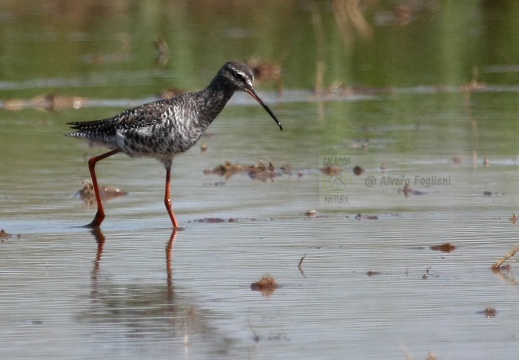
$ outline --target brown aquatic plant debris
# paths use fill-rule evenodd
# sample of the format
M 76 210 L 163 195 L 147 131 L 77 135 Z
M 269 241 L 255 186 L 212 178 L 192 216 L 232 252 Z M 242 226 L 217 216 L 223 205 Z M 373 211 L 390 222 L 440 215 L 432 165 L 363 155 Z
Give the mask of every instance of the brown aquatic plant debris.
M 66 109 L 78 109 L 84 106 L 89 101 L 86 98 L 74 96 L 64 96 L 57 94 L 46 94 L 44 95 L 40 95 L 30 99 L 25 99 L 17 98 L 7 99 L 3 101 L 3 108 L 12 111 L 17 111 L 25 109 L 34 109 L 48 111 L 58 111 Z
M 378 216 L 374 215 L 367 215 L 357 214 L 355 217 L 356 220 L 377 220 L 378 218 Z
M 409 196 L 410 195 L 425 195 L 428 193 L 425 191 L 412 189 L 408 184 L 405 184 L 403 188 L 399 188 L 398 191 L 399 193 L 403 193 L 405 197 Z
M 273 165 L 271 161 L 268 161 L 268 164 L 258 161 L 259 162 L 253 165 L 241 165 L 232 163 L 229 161 L 224 162 L 226 163 L 217 166 L 212 169 L 204 169 L 204 175 L 214 174 L 222 176 L 227 180 L 234 175 L 242 173 L 248 174 L 250 178 L 264 182 L 273 181 L 275 177 L 281 176 L 283 174 L 292 174 L 292 168 L 288 165 L 277 168 Z
M 310 210 L 308 211 L 304 214 L 308 217 L 312 218 L 317 216 L 317 211 L 315 210 Z
M 266 218 L 262 219 L 252 218 L 230 218 L 226 219 L 215 217 L 207 217 L 205 218 L 196 219 L 192 220 L 189 220 L 188 223 L 220 223 L 227 222 L 231 223 L 243 221 L 273 221 L 273 218 Z
M 483 191 L 483 196 L 487 197 L 496 196 L 502 196 L 505 194 L 500 192 L 487 191 Z
M 12 236 L 12 234 L 8 233 L 3 229 L 0 229 L 0 241 L 3 242 L 6 240 L 11 238 Z
M 367 141 L 363 141 L 359 140 L 354 142 L 350 145 L 350 148 L 358 150 L 362 150 L 366 151 L 367 150 L 369 146 L 369 142 Z
M 436 354 L 432 353 L 433 352 L 428 352 L 428 354 L 426 358 L 426 360 L 437 360 L 437 358 Z
M 268 274 L 264 275 L 259 281 L 252 283 L 250 286 L 252 291 L 261 291 L 264 296 L 270 296 L 279 286 L 274 278 Z
M 14 235 L 5 231 L 4 229 L 0 229 L 0 241 L 3 242 L 6 240 L 13 238 Z M 18 233 L 17 238 L 20 239 L 20 234 L 19 235 Z
M 269 160 L 269 164 L 268 167 L 264 164 L 262 162 L 258 162 L 258 166 L 254 167 L 250 170 L 249 169 L 248 174 L 251 179 L 255 179 L 263 182 L 272 181 L 277 175 L 277 174 L 273 165 Z
M 483 314 L 484 314 L 486 318 L 493 318 L 497 315 L 497 311 L 496 309 L 491 307 L 487 307 L 482 311 L 478 311 L 478 313 Z
M 460 165 L 462 162 L 462 158 L 459 156 L 453 156 L 452 158 L 452 162 L 456 165 Z
M 208 147 L 206 143 L 202 142 L 202 145 L 201 143 L 200 148 L 202 155 L 206 155 L 205 154 L 207 151 Z
M 414 360 L 415 358 L 413 356 L 406 348 L 402 347 L 401 349 L 403 352 L 406 360 Z M 424 359 L 429 360 L 437 360 L 437 357 L 433 352 L 429 351 L 426 358 Z
M 323 173 L 330 176 L 339 174 L 342 172 L 342 168 L 339 166 L 334 165 L 330 165 L 320 169 Z
M 455 250 L 456 248 L 457 247 L 450 243 L 443 243 L 445 244 L 435 245 L 431 246 L 430 249 L 435 251 L 439 251 L 447 253 L 449 253 Z
M 371 276 L 380 275 L 383 273 L 376 271 L 369 271 L 365 274 L 367 275 L 371 277 Z
M 83 181 L 84 187 L 75 194 L 84 201 L 86 205 L 90 206 L 96 203 L 95 194 L 93 187 L 93 185 L 89 180 Z M 99 187 L 100 195 L 103 200 L 109 200 L 118 197 L 125 196 L 129 193 L 120 189 L 104 185 Z
M 298 269 L 299 269 L 301 273 L 303 273 L 302 266 L 302 264 L 307 254 L 305 253 L 303 257 L 302 256 L 298 264 Z
M 325 89 L 324 87 L 320 88 L 316 85 L 314 89 L 315 93 L 323 98 L 325 97 L 330 98 L 336 97 L 353 96 L 375 96 L 383 94 L 392 94 L 396 92 L 396 89 L 392 87 L 382 88 L 375 87 L 357 86 L 349 87 L 344 85 L 343 81 L 337 80 L 328 85 Z M 363 142 L 361 143 L 356 143 L 352 145 L 352 148 L 366 150 L 368 147 L 368 142 Z M 321 69 L 319 70 L 325 71 Z
M 353 169 L 354 174 L 358 176 L 359 175 L 361 175 L 364 171 L 365 170 L 361 167 L 357 165 Z
M 519 250 L 519 245 L 518 245 L 503 257 L 495 263 L 492 265 L 491 270 L 495 272 L 499 272 L 503 269 L 501 265 L 506 261 L 515 255 Z
M 192 220 L 195 222 L 202 223 L 221 223 L 226 221 L 222 218 L 218 218 L 212 217 L 210 218 L 206 218 Z M 229 221 L 229 222 L 233 222 L 230 218 Z
M 222 186 L 226 185 L 225 181 L 218 181 L 214 182 L 211 182 L 202 184 L 205 186 L 212 186 L 216 187 L 218 186 Z

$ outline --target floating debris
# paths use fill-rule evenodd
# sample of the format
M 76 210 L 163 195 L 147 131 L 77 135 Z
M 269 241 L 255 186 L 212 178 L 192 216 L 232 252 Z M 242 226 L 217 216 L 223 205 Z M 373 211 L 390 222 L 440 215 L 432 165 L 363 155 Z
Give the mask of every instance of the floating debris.
M 450 243 L 443 243 L 445 244 L 438 245 L 434 245 L 430 247 L 431 250 L 445 252 L 445 253 L 449 253 L 455 250 L 456 248 L 457 247 Z
M 327 175 L 333 176 L 331 175 L 337 175 L 341 173 L 342 172 L 342 168 L 339 166 L 334 165 L 330 165 L 320 169 L 320 171 Z
M 508 219 L 514 224 L 516 223 L 517 219 L 517 217 L 515 213 L 514 213 L 511 215 L 513 216 Z
M 3 242 L 14 237 L 14 235 L 5 231 L 4 229 L 0 229 L 0 242 Z M 20 239 L 21 237 L 21 235 L 19 234 L 15 236 L 18 238 L 16 239 Z
M 359 175 L 361 175 L 364 171 L 364 169 L 358 165 L 353 168 L 353 173 L 358 176 Z
M 407 184 L 405 184 L 403 188 L 399 188 L 398 191 L 399 193 L 403 193 L 406 197 L 410 195 L 424 195 L 428 194 L 426 191 L 411 189 L 409 185 Z
M 345 85 L 343 81 L 337 80 L 330 84 L 327 88 L 321 88 L 317 86 L 314 89 L 314 93 L 315 93 L 321 96 L 331 95 L 342 96 L 374 96 L 386 94 L 392 94 L 396 93 L 396 88 L 392 87 L 383 88 L 362 86 L 355 86 L 351 87 Z
M 89 100 L 86 98 L 74 96 L 64 96 L 57 94 L 47 94 L 43 95 L 40 95 L 30 99 L 21 99 L 19 98 L 7 99 L 2 102 L 2 106 L 5 110 L 16 111 L 27 109 L 34 109 L 46 111 L 58 111 L 66 109 L 78 109 L 84 106 Z
M 487 197 L 496 196 L 502 196 L 505 194 L 501 192 L 484 191 L 483 194 L 483 196 Z
M 226 220 L 225 219 L 212 217 L 213 218 L 207 218 L 197 219 L 193 220 L 193 222 L 204 223 L 219 223 L 226 222 Z M 232 222 L 234 222 L 230 219 L 227 221 Z
M 519 245 L 518 245 L 503 257 L 502 258 L 492 265 L 491 270 L 495 272 L 499 272 L 505 268 L 502 265 L 503 263 L 515 255 L 519 250 Z
M 298 268 L 303 275 L 304 275 L 304 273 L 302 269 L 302 264 L 304 260 L 305 259 L 307 254 L 305 253 L 301 258 L 298 264 Z
M 206 143 L 204 142 L 202 142 L 200 146 L 201 151 L 202 155 L 206 155 L 205 154 L 207 151 L 208 147 Z
M 12 238 L 13 236 L 13 235 L 5 231 L 4 229 L 0 229 L 0 242 L 4 242 L 4 241 Z M 18 235 L 18 238 L 20 238 L 20 235 Z
M 367 215 L 357 214 L 355 217 L 356 220 L 377 220 L 378 218 L 378 216 L 374 215 Z
M 452 158 L 452 162 L 456 165 L 460 165 L 462 162 L 462 158 L 458 156 L 453 156 Z
M 438 360 L 438 359 L 435 353 L 429 351 L 427 355 L 426 360 Z
M 304 214 L 308 217 L 309 217 L 313 218 L 317 216 L 317 211 L 315 210 L 310 210 L 308 211 Z
M 267 167 L 262 163 L 260 161 L 259 166 L 254 168 L 253 170 L 248 170 L 248 174 L 251 179 L 255 179 L 263 182 L 272 181 L 277 175 L 277 174 L 273 165 L 269 160 L 269 166 Z
M 350 148 L 360 150 L 367 150 L 368 148 L 369 143 L 366 141 L 359 141 L 361 140 L 353 142 L 350 146 Z
M 284 174 L 292 174 L 292 168 L 289 166 L 283 166 L 278 169 L 275 168 L 271 161 L 267 165 L 261 162 L 253 165 L 245 166 L 226 161 L 224 164 L 217 166 L 212 169 L 204 169 L 204 175 L 214 174 L 222 176 L 227 180 L 236 174 L 244 173 L 248 174 L 250 178 L 266 182 Z
M 383 273 L 376 271 L 369 271 L 365 274 L 371 277 L 372 276 L 380 275 Z
M 499 266 L 494 269 L 492 266 L 492 270 L 497 273 L 509 273 L 511 270 L 511 265 L 509 262 L 508 264 Z
M 96 203 L 95 193 L 94 191 L 92 182 L 88 180 L 84 180 L 83 183 L 84 185 L 82 189 L 77 192 L 75 196 L 77 196 L 84 201 L 86 205 L 90 206 Z M 102 200 L 109 200 L 118 197 L 125 196 L 129 193 L 120 189 L 102 185 L 99 189 L 100 195 Z
M 280 287 L 279 285 L 273 277 L 268 274 L 264 276 L 263 277 L 263 278 L 258 281 L 251 284 L 250 286 L 252 291 L 261 291 L 263 295 L 267 297 L 271 295 L 276 289 Z
M 216 223 L 229 222 L 229 223 L 241 221 L 273 221 L 273 218 L 266 218 L 262 219 L 252 218 L 230 218 L 226 219 L 213 217 L 214 218 L 205 218 L 190 220 L 187 222 L 190 223 L 194 222 L 201 223 Z
M 218 186 L 222 186 L 226 185 L 226 182 L 224 181 L 218 181 L 214 182 L 211 182 L 202 184 L 205 186 L 214 186 L 214 187 Z
M 433 278 L 437 278 L 440 276 L 431 273 L 430 270 L 433 267 L 431 266 L 427 268 L 425 273 L 423 274 L 422 278 L 423 280 L 427 280 Z
M 496 316 L 497 315 L 497 311 L 496 309 L 491 307 L 488 307 L 481 311 L 476 312 L 479 314 L 481 314 L 485 315 L 486 318 L 492 318 Z

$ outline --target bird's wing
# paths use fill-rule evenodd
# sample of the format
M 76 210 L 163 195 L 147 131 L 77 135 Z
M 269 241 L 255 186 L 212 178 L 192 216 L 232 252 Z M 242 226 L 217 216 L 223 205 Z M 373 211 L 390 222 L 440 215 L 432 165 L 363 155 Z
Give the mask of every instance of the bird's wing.
M 136 129 L 158 124 L 159 124 L 165 120 L 165 116 L 169 110 L 171 112 L 171 107 L 167 100 L 160 100 L 145 104 L 129 110 L 125 111 L 113 118 L 113 125 L 119 128 L 132 129 Z
M 111 118 L 99 120 L 79 122 L 70 122 L 71 128 L 78 131 L 67 135 L 94 139 L 100 137 L 108 137 L 115 136 L 117 130 L 124 129 L 137 129 L 142 128 L 156 124 L 160 124 L 164 119 L 164 115 L 167 111 L 171 111 L 171 107 L 168 107 L 168 100 L 158 100 L 125 111 Z

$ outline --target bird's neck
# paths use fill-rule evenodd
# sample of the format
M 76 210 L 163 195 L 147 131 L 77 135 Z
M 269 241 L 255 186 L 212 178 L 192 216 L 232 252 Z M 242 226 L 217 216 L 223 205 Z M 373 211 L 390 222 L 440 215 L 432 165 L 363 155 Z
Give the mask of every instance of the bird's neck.
M 205 128 L 210 125 L 222 110 L 233 95 L 235 90 L 228 88 L 230 87 L 221 86 L 215 79 L 207 88 L 201 91 L 200 115 L 199 120 L 200 126 Z

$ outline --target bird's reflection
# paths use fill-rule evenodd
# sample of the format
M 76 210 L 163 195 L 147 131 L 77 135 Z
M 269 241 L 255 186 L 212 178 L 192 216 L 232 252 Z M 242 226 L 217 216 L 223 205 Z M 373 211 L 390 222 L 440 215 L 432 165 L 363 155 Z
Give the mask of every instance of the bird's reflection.
M 93 277 L 96 277 L 97 273 L 99 269 L 101 259 L 104 245 L 105 241 L 105 237 L 100 228 L 97 228 L 92 230 L 92 234 L 93 234 L 96 240 L 98 246 L 97 249 L 96 257 L 94 262 Z
M 171 296 L 170 301 L 173 301 L 173 288 L 172 279 L 173 281 L 172 274 L 172 262 L 173 246 L 177 235 L 177 231 L 174 229 L 171 234 L 169 240 L 165 249 L 166 251 L 166 261 L 167 281 L 168 297 Z
M 207 324 L 207 314 L 195 305 L 195 301 L 181 289 L 174 291 L 172 267 L 173 246 L 177 235 L 177 231 L 172 232 L 166 244 L 166 286 L 162 283 L 125 280 L 119 281 L 109 276 L 110 270 L 101 266 L 104 246 L 106 240 L 105 236 L 101 230 L 97 229 L 91 232 L 98 244 L 91 277 L 90 304 L 79 316 L 80 321 L 90 322 L 97 325 L 104 324 L 104 328 L 113 331 L 121 331 L 132 339 L 151 336 L 155 339 L 162 338 L 166 339 L 181 338 L 185 346 L 189 346 L 191 334 L 199 334 L 212 337 L 213 333 Z
M 168 295 L 171 295 L 171 300 L 173 295 L 173 287 L 172 282 L 173 278 L 172 273 L 172 261 L 173 247 L 177 234 L 176 229 L 173 229 L 165 249 L 166 253 L 166 261 L 167 283 Z M 96 228 L 91 231 L 97 243 L 97 251 L 94 263 L 93 273 L 92 277 L 94 281 L 96 281 L 100 266 L 104 245 L 106 239 L 103 233 L 100 228 Z

